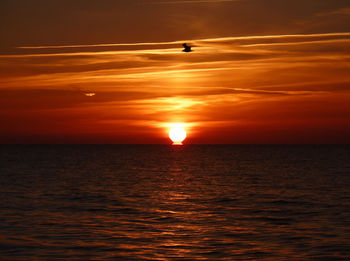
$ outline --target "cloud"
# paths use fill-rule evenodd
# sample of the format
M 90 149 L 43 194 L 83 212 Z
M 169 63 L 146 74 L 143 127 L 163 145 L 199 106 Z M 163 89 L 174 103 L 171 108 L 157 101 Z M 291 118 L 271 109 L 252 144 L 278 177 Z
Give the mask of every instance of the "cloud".
M 44 46 L 21 46 L 16 49 L 58 49 L 81 48 L 102 47 L 124 47 L 127 51 L 131 47 L 137 46 L 144 51 L 153 51 L 141 48 L 147 46 L 158 48 L 162 46 L 167 46 L 170 48 L 174 48 L 181 44 L 185 42 L 192 42 L 199 45 L 202 44 L 206 44 L 210 43 L 214 44 L 224 42 L 235 42 L 239 43 L 245 41 L 272 40 L 281 40 L 290 41 L 290 39 L 328 38 L 341 37 L 350 37 L 350 32 L 337 32 L 335 33 L 325 33 L 303 34 L 290 34 L 268 35 L 243 36 L 211 38 L 190 40 L 191 39 L 187 39 L 177 41 L 161 42 L 148 42 L 132 43 L 128 43 L 96 44 L 74 45 L 66 45 Z M 77 55 L 77 53 L 73 52 L 71 53 L 65 53 L 62 55 Z M 0 55 L 0 57 L 4 57 L 8 56 L 11 57 L 11 55 Z M 87 53 L 80 53 L 83 54 L 89 54 Z M 163 50 L 162 48 L 157 50 Z
M 317 14 L 317 16 L 326 16 L 339 15 L 343 15 L 347 16 L 350 15 L 350 7 L 344 7 L 346 8 L 342 8 L 327 12 L 325 12 Z
M 335 14 L 346 15 L 350 15 L 350 7 L 345 7 L 347 8 L 342 8 L 334 11 L 331 13 Z
M 170 122 L 188 122 L 193 130 L 199 133 L 202 128 L 217 128 L 227 132 L 246 125 L 253 132 L 265 123 L 271 126 L 289 126 L 294 124 L 295 128 L 307 127 L 308 121 L 318 127 L 333 123 L 335 127 L 349 124 L 350 79 L 348 73 L 350 69 L 348 47 L 350 43 L 350 32 L 339 33 L 278 35 L 267 35 L 197 39 L 190 41 L 195 47 L 193 53 L 186 54 L 182 52 L 181 41 L 157 43 L 140 43 L 104 45 L 92 45 L 96 49 L 90 51 L 91 45 L 50 47 L 45 46 L 18 49 L 18 53 L 11 55 L 0 55 L 0 91 L 1 117 L 11 123 L 6 128 L 8 134 L 25 122 L 36 122 L 38 127 L 32 126 L 34 132 L 39 126 L 50 134 L 49 121 L 56 130 L 50 130 L 52 134 L 60 130 L 64 133 L 69 129 L 78 134 L 85 135 L 89 131 L 99 133 L 110 133 L 114 130 L 121 135 L 127 135 L 126 128 L 131 133 L 139 133 L 140 125 L 155 135 L 157 131 Z M 52 121 L 64 122 L 61 127 Z M 90 125 L 93 129 L 85 128 Z

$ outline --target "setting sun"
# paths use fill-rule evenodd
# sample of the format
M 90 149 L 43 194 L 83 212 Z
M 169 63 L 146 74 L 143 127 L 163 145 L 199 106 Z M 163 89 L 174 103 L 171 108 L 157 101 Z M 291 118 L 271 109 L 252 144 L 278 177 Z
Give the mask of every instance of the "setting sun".
M 180 126 L 174 126 L 176 127 L 172 127 L 169 132 L 169 138 L 173 141 L 173 145 L 182 145 L 182 142 L 185 140 L 186 136 L 186 132 L 184 128 Z
M 0 195 L 0 247 L 0 260 L 65 260 L 159 260 L 346 260 L 350 261 L 350 72 L 350 0 L 75 0 L 0 0 Z

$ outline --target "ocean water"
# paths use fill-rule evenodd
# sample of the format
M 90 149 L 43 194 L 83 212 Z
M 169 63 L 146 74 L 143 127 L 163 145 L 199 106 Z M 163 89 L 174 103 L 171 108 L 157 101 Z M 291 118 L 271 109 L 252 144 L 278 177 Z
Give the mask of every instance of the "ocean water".
M 0 147 L 0 260 L 299 260 L 350 260 L 350 146 L 330 146 L 220 146 L 104 145 L 13 145 Z

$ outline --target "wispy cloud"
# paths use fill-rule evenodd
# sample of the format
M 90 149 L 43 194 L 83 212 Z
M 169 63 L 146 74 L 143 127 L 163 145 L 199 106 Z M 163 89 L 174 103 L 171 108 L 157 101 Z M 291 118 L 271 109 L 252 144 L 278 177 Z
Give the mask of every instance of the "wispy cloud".
M 171 42 L 157 42 L 131 43 L 124 43 L 106 44 L 102 44 L 74 45 L 66 45 L 46 46 L 25 46 L 17 47 L 17 49 L 51 49 L 70 48 L 81 48 L 100 47 L 122 47 L 141 46 L 155 46 L 168 45 L 177 44 L 181 42 L 179 41 L 173 41 Z
M 344 7 L 346 8 L 342 8 L 334 10 L 327 12 L 325 12 L 317 14 L 317 16 L 324 16 L 339 15 L 343 15 L 347 16 L 350 15 L 350 7 Z
M 170 122 L 186 122 L 199 133 L 206 128 L 219 128 L 232 131 L 243 126 L 251 126 L 251 131 L 264 124 L 277 125 L 287 129 L 294 124 L 294 128 L 303 128 L 310 122 L 320 128 L 329 122 L 338 127 L 350 123 L 350 110 L 348 101 L 350 97 L 350 78 L 348 74 L 350 68 L 348 48 L 350 41 L 350 32 L 341 33 L 313 34 L 271 35 L 198 39 L 190 41 L 195 47 L 193 53 L 183 53 L 180 45 L 183 41 L 102 45 L 52 46 L 22 47 L 17 54 L 0 56 L 0 99 L 1 109 L 0 116 L 4 119 L 17 119 L 5 127 L 9 131 L 18 127 L 21 122 L 30 121 L 37 122 L 36 127 L 42 131 L 52 132 L 48 126 L 56 126 L 56 131 L 65 132 L 54 122 L 63 121 L 78 133 L 116 130 L 117 135 L 137 135 L 142 125 L 153 135 L 158 129 Z M 105 47 L 109 49 L 87 50 L 88 47 Z
M 295 38 L 293 39 L 313 38 L 324 37 L 322 38 L 331 37 L 350 37 L 350 32 L 338 32 L 336 33 L 328 33 L 306 34 L 291 34 L 269 35 L 243 36 L 225 37 L 214 38 L 198 39 L 187 39 L 177 41 L 161 42 L 151 42 L 129 43 L 123 43 L 101 44 L 96 44 L 74 45 L 67 45 L 45 46 L 21 46 L 16 49 L 50 49 L 73 48 L 79 48 L 102 47 L 132 47 L 136 46 L 140 47 L 147 46 L 152 46 L 156 47 L 165 46 L 172 46 L 186 42 L 202 43 L 211 42 L 220 42 L 248 40 L 256 40 L 263 39 L 261 40 L 278 39 L 287 39 Z

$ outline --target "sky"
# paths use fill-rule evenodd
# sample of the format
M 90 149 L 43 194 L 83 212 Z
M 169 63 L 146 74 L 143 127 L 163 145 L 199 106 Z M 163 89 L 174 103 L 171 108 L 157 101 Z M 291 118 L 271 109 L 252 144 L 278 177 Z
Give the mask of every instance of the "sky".
M 186 144 L 277 144 L 350 143 L 350 2 L 346 0 L 162 0 L 1 0 L 0 8 L 0 143 L 52 143 L 171 144 L 168 135 L 169 128 L 176 123 L 182 124 L 187 132 Z M 192 45 L 193 53 L 182 53 L 182 43 Z

